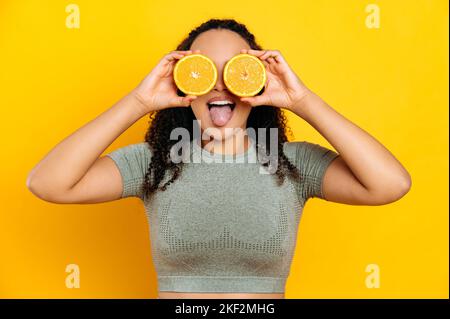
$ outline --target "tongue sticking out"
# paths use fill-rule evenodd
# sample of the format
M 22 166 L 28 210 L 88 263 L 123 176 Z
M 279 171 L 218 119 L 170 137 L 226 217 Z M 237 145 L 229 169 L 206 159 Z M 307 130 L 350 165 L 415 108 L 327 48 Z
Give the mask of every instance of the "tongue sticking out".
M 232 115 L 232 111 L 230 106 L 229 105 L 226 105 L 222 106 L 214 106 L 210 108 L 210 115 L 213 122 L 216 126 L 224 126 L 230 119 Z

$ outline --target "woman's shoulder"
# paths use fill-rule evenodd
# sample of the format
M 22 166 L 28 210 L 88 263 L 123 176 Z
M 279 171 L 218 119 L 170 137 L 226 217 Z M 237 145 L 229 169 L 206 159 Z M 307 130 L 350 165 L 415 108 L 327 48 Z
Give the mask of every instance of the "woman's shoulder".
M 311 142 L 303 141 L 290 141 L 288 142 L 284 142 L 283 145 L 283 152 L 288 156 L 295 156 L 299 149 L 307 147 L 312 144 Z
M 319 144 L 314 142 L 311 142 L 303 140 L 301 141 L 294 141 L 284 142 L 283 145 L 283 150 L 290 151 L 294 151 L 300 148 L 307 148 L 324 147 Z
M 338 155 L 335 151 L 331 149 L 314 142 L 304 141 L 297 141 L 285 142 L 283 145 L 283 150 L 286 156 L 294 160 L 304 159 L 305 157 L 312 158 L 320 159 L 325 156 L 330 156 L 334 157 Z
M 136 151 L 141 152 L 145 154 L 150 155 L 152 154 L 152 151 L 150 145 L 145 141 L 141 142 L 140 142 L 128 145 L 129 148 L 132 149 Z
M 109 156 L 113 158 L 126 158 L 130 160 L 141 161 L 149 161 L 151 158 L 153 153 L 150 146 L 147 142 L 143 141 L 144 142 L 139 142 L 126 145 L 115 150 L 107 154 Z

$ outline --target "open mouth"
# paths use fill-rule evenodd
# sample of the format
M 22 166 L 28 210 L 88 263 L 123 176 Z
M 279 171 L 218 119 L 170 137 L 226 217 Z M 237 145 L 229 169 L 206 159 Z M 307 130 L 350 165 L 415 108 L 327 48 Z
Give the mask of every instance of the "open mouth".
M 229 103 L 217 104 L 217 102 L 213 102 L 211 103 L 207 103 L 208 107 L 208 108 L 210 111 L 212 107 L 230 107 L 232 111 L 233 109 L 234 111 L 234 109 L 236 105 L 235 103 Z
M 235 109 L 236 104 L 229 101 L 216 101 L 208 103 L 207 104 L 212 122 L 217 126 L 223 126 L 227 124 L 231 118 L 233 114 L 233 110 Z

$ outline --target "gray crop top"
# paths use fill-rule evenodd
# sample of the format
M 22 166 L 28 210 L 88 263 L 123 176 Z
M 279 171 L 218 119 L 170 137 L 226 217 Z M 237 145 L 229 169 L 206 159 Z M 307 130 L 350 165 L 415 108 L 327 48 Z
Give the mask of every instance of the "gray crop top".
M 187 292 L 242 293 L 284 293 L 295 248 L 297 232 L 303 208 L 307 200 L 312 197 L 323 198 L 322 181 L 327 166 L 339 155 L 334 151 L 313 143 L 303 142 L 286 142 L 283 146 L 286 155 L 300 170 L 302 182 L 295 184 L 287 177 L 283 185 L 277 186 L 275 175 L 261 173 L 259 164 L 255 161 L 256 151 L 253 142 L 249 149 L 235 156 L 235 163 L 230 163 L 234 155 L 213 154 L 203 149 L 196 143 L 191 143 L 191 156 L 202 160 L 185 163 L 180 177 L 164 191 L 159 191 L 150 199 L 145 198 L 142 188 L 145 174 L 151 159 L 151 151 L 145 142 L 125 146 L 107 154 L 116 164 L 122 176 L 123 188 L 122 198 L 137 197 L 143 201 L 150 228 L 151 249 L 158 282 L 159 291 Z

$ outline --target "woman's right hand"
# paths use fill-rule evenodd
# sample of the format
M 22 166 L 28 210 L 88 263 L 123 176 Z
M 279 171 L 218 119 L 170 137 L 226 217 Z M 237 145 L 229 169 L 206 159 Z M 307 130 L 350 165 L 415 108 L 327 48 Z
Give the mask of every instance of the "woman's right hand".
M 77 130 L 55 146 L 28 174 L 26 184 L 29 190 L 38 197 L 44 200 L 55 203 L 96 203 L 109 201 L 121 198 L 124 186 L 121 174 L 114 162 L 106 156 L 101 156 L 104 151 L 112 142 L 141 117 L 145 114 L 160 109 L 179 106 L 188 106 L 195 97 L 191 96 L 181 97 L 177 95 L 177 88 L 174 82 L 172 73 L 176 61 L 184 56 L 194 52 L 188 51 L 175 51 L 166 55 L 143 81 L 128 94 L 107 110 Z
M 145 78 L 133 91 L 135 96 L 144 107 L 147 112 L 150 112 L 172 107 L 186 107 L 190 106 L 191 101 L 197 97 L 193 95 L 189 95 L 182 97 L 177 95 L 177 88 L 173 78 L 173 72 L 176 62 L 184 56 L 194 53 L 200 53 L 200 50 L 188 50 L 186 51 L 173 51 L 164 56 L 148 75 Z

